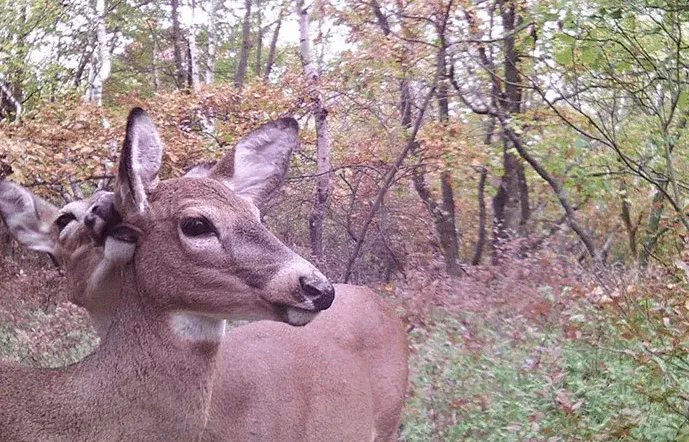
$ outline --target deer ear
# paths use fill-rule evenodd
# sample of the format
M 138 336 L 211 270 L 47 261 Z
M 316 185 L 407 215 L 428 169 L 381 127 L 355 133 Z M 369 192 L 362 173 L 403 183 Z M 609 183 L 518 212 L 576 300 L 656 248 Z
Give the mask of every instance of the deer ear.
M 221 181 L 234 190 L 237 194 L 250 200 L 254 205 L 258 206 L 267 201 L 270 197 L 283 183 L 289 164 L 291 153 L 297 147 L 299 126 L 296 120 L 292 118 L 282 118 L 265 124 L 252 132 L 241 140 L 236 147 L 221 159 L 212 169 L 210 176 Z
M 58 211 L 57 207 L 35 195 L 21 186 L 6 180 L 0 180 L 0 215 L 14 238 L 30 249 L 43 252 L 53 253 L 55 240 L 51 233 L 53 220 Z
M 158 173 L 161 165 L 162 153 L 162 144 L 158 133 L 149 116 L 141 108 L 134 108 L 130 113 L 128 118 L 125 138 L 121 155 L 118 174 L 115 185 L 115 206 L 118 212 L 124 216 L 144 212 L 148 206 L 148 195 L 156 186 L 158 182 Z

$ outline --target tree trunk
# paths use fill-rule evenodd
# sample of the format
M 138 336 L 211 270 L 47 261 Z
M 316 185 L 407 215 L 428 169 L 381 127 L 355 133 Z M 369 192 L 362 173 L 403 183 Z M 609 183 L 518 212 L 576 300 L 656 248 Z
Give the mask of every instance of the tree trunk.
M 211 0 L 211 8 L 209 17 L 209 21 L 206 64 L 205 81 L 206 84 L 210 84 L 214 83 L 215 75 L 216 48 L 217 28 L 217 16 L 216 18 L 219 0 Z
M 13 107 L 14 113 L 14 122 L 19 124 L 23 110 L 22 102 L 24 94 L 24 90 L 25 66 L 30 48 L 26 38 L 18 38 L 15 47 L 18 58 L 23 62 L 17 64 L 12 76 L 11 89 L 11 94 L 7 96 Z M 19 8 L 19 22 L 22 29 L 26 26 L 30 11 L 29 12 L 30 4 L 28 1 L 23 1 L 16 4 Z M 60 62 L 56 60 L 56 65 Z
M 96 33 L 96 42 L 97 48 L 94 60 L 95 62 L 92 70 L 93 74 L 85 97 L 87 101 L 95 102 L 98 107 L 102 107 L 102 99 L 104 83 L 109 78 L 111 71 L 111 62 L 110 49 L 107 43 L 107 36 L 105 22 L 106 13 L 105 4 L 105 0 L 96 0 L 95 5 Z
M 250 37 L 251 25 L 251 14 L 252 0 L 245 0 L 245 13 L 242 28 L 242 42 L 239 62 L 238 63 L 234 78 L 234 86 L 238 89 L 242 88 L 246 77 L 248 64 L 248 60 L 251 43 Z
M 643 247 L 640 252 L 639 257 L 640 266 L 645 267 L 649 264 L 649 259 L 652 255 L 658 240 L 665 230 L 661 228 L 661 221 L 665 206 L 665 200 L 664 193 L 658 190 L 653 197 L 651 211 L 649 215 L 647 226 L 643 242 Z M 667 180 L 662 187 L 667 188 Z
M 175 83 L 178 90 L 184 89 L 185 85 L 185 72 L 183 58 L 181 38 L 182 39 L 179 18 L 179 0 L 171 0 L 172 28 L 172 39 L 175 69 Z
M 528 185 L 526 181 L 524 168 L 518 157 L 509 151 L 513 144 L 503 131 L 503 163 L 504 169 L 499 190 L 493 200 L 493 263 L 499 262 L 504 251 L 502 248 L 505 242 L 518 235 L 525 233 L 525 227 L 530 215 L 528 195 Z M 503 51 L 504 85 L 502 93 L 498 92 L 494 99 L 497 105 L 508 115 L 513 115 L 521 112 L 522 99 L 522 79 L 518 68 L 520 55 L 515 46 L 515 39 L 514 30 L 521 20 L 516 11 L 517 4 L 515 0 L 500 0 L 498 3 L 505 35 L 503 42 Z
M 256 77 L 260 77 L 262 70 L 262 63 L 263 41 L 262 15 L 260 0 L 256 0 L 257 28 L 256 54 L 255 73 Z
M 0 93 L 1 97 L 0 102 L 0 119 L 12 117 L 14 122 L 19 122 L 23 110 L 21 102 L 14 96 L 11 89 L 4 81 L 0 80 Z
M 632 219 L 631 214 L 632 207 L 626 195 L 627 191 L 626 185 L 623 183 L 620 190 L 623 196 L 622 201 L 621 213 L 620 214 L 622 220 L 627 234 L 629 248 L 634 260 L 638 257 L 636 242 L 636 236 L 639 224 L 639 222 L 635 223 Z
M 478 188 L 478 197 L 479 219 L 478 238 L 475 247 L 471 263 L 475 266 L 480 264 L 486 238 L 486 229 L 487 217 L 485 201 L 485 185 L 487 177 L 487 170 L 485 167 L 481 167 Z
M 199 78 L 199 72 L 198 53 L 196 40 L 197 28 L 195 21 L 196 0 L 192 0 L 191 5 L 191 22 L 189 28 L 188 43 L 189 51 L 188 49 L 189 59 L 188 61 L 189 65 L 189 73 L 188 80 L 190 89 L 195 92 L 198 92 L 200 87 Z
M 304 5 L 304 0 L 297 0 L 297 13 L 299 18 L 300 40 L 300 53 L 303 66 L 308 83 L 308 92 L 312 105 L 311 109 L 315 119 L 316 133 L 317 181 L 315 190 L 314 201 L 309 218 L 310 242 L 313 257 L 320 266 L 324 265 L 323 242 L 323 227 L 326 205 L 332 191 L 331 174 L 331 149 L 326 117 L 328 113 L 319 86 L 319 74 L 313 62 L 311 44 L 309 34 L 309 21 L 308 12 Z
M 459 261 L 459 239 L 456 226 L 456 214 L 452 184 L 453 180 L 451 171 L 446 169 L 441 174 L 441 197 L 440 210 L 433 218 L 448 274 L 455 276 L 459 276 L 461 272 Z M 438 116 L 441 123 L 445 125 L 449 122 L 449 106 L 446 61 L 446 42 L 444 32 L 444 24 L 436 24 L 440 45 L 437 57 L 437 66 L 439 74 L 438 87 L 436 95 L 438 107 Z
M 91 44 L 92 40 L 90 39 L 93 37 L 89 37 L 84 46 L 85 46 L 84 51 L 81 55 L 79 62 L 74 72 L 73 82 L 74 88 L 79 88 L 82 83 L 85 70 L 87 66 L 89 66 L 90 62 L 93 58 L 93 53 L 94 49 Z M 90 82 L 90 76 L 89 79 Z
M 275 59 L 276 48 L 282 21 L 282 13 L 281 13 L 275 26 L 273 33 L 269 50 L 268 57 L 266 64 L 266 68 L 264 74 L 264 79 L 268 80 L 272 71 Z
M 452 183 L 452 174 L 448 171 L 441 172 L 442 210 L 443 217 L 441 221 L 437 223 L 437 228 L 445 262 L 447 267 L 448 274 L 455 276 L 459 276 L 461 270 L 459 264 L 459 238 L 457 232 L 455 216 L 455 207 Z
M 160 76 L 158 66 L 157 39 L 155 32 L 154 32 L 152 28 L 151 33 L 152 46 L 151 61 L 151 68 L 153 80 L 154 91 L 157 92 L 160 90 Z
M 493 263 L 496 264 L 500 262 L 505 251 L 504 247 L 509 241 L 517 236 L 521 210 L 520 199 L 520 192 L 518 168 L 521 166 L 518 157 L 508 151 L 510 143 L 503 134 L 503 173 L 498 191 L 493 199 L 493 234 L 492 249 Z
M 523 237 L 527 235 L 527 224 L 530 218 L 531 212 L 529 199 L 528 184 L 526 178 L 525 169 L 521 160 L 518 164 L 517 173 L 518 185 L 519 189 L 520 205 L 519 235 Z

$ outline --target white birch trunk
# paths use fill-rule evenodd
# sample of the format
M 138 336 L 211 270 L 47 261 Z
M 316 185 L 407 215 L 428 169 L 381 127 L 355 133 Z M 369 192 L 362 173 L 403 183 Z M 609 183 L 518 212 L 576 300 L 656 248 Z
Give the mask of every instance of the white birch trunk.
M 191 5 L 191 22 L 189 28 L 189 59 L 190 83 L 191 89 L 195 92 L 199 92 L 199 72 L 198 53 L 196 41 L 197 27 L 195 20 L 196 1 L 192 0 Z
M 15 111 L 14 120 L 12 120 L 16 123 L 20 123 L 21 116 L 23 109 L 21 102 L 14 95 L 11 90 L 4 81 L 0 78 L 0 92 L 11 102 L 13 107 Z
M 331 170 L 331 149 L 326 117 L 328 112 L 324 104 L 324 100 L 319 87 L 319 73 L 313 61 L 311 44 L 309 34 L 309 19 L 308 12 L 304 5 L 304 0 L 297 0 L 297 13 L 299 18 L 300 38 L 300 53 L 304 70 L 308 83 L 308 90 L 312 103 L 312 112 L 315 118 L 316 137 L 317 179 L 314 198 L 314 203 L 309 218 L 310 239 L 312 255 L 320 267 L 324 267 L 323 238 L 323 227 L 326 205 L 331 193 L 332 187 L 330 174 Z
M 95 102 L 99 107 L 102 106 L 103 87 L 111 73 L 111 56 L 107 36 L 105 22 L 106 13 L 105 0 L 95 0 L 96 39 L 96 48 L 94 60 L 92 67 L 89 86 L 85 97 L 87 101 Z
M 211 0 L 211 6 L 209 15 L 209 19 L 207 51 L 207 59 L 205 77 L 205 83 L 210 84 L 214 83 L 215 73 L 216 45 L 217 21 L 216 15 L 218 7 L 218 0 Z

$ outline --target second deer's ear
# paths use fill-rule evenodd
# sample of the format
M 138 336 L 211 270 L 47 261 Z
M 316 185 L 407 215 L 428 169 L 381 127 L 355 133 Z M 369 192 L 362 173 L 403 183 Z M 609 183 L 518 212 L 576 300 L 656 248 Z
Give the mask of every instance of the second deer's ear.
M 148 206 L 148 195 L 157 185 L 162 156 L 162 144 L 158 133 L 149 116 L 141 108 L 134 108 L 130 113 L 128 118 L 125 138 L 121 154 L 118 174 L 115 185 L 115 207 L 123 216 L 144 212 Z
M 53 220 L 58 212 L 58 208 L 46 201 L 34 195 L 30 191 L 19 185 L 6 180 L 0 180 L 0 216 L 4 221 L 11 235 L 22 244 L 33 250 L 52 253 L 55 245 L 55 239 L 51 233 Z
M 235 191 L 239 195 L 250 200 L 254 205 L 258 206 L 267 201 L 270 197 L 282 184 L 288 168 L 291 154 L 298 144 L 298 133 L 299 127 L 297 121 L 292 118 L 283 118 L 267 123 L 255 130 L 239 141 L 234 150 L 230 152 L 215 165 L 211 171 L 210 176 L 223 182 Z

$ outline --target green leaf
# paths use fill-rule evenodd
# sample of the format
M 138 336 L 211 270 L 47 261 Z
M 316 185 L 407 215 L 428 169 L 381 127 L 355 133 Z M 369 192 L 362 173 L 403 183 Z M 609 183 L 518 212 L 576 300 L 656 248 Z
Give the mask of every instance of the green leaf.
M 589 46 L 585 46 L 581 48 L 581 60 L 584 65 L 589 66 L 594 65 L 597 59 L 597 52 L 595 47 Z
M 568 47 L 554 53 L 554 60 L 559 64 L 563 66 L 567 66 L 571 65 L 573 58 L 573 53 L 571 48 Z
M 577 138 L 575 142 L 575 146 L 578 148 L 583 149 L 588 147 L 589 145 L 589 143 L 585 140 L 581 138 Z
M 677 104 L 679 109 L 686 109 L 689 104 L 689 94 L 686 89 L 684 89 L 680 91 Z

